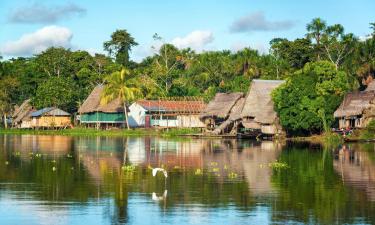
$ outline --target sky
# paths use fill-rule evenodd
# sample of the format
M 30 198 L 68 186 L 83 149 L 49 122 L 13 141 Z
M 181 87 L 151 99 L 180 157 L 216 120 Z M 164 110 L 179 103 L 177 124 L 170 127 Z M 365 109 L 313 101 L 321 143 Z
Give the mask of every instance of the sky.
M 164 43 L 171 43 L 180 48 L 190 47 L 198 52 L 224 49 L 235 51 L 248 47 L 259 50 L 262 54 L 269 50 L 269 41 L 276 37 L 292 39 L 304 37 L 306 30 L 306 25 L 314 18 L 319 17 L 325 20 L 328 25 L 339 23 L 343 25 L 346 32 L 350 32 L 359 37 L 364 37 L 370 33 L 369 22 L 375 22 L 375 0 L 316 0 L 312 1 L 292 0 L 197 0 L 174 1 L 170 0 L 139 0 L 135 1 L 121 0 L 77 0 L 73 1 L 57 0 L 52 1 L 42 0 L 0 0 L 0 55 L 7 59 L 14 57 L 23 56 L 27 57 L 40 52 L 51 46 L 60 46 L 77 50 L 85 50 L 91 53 L 103 53 L 103 42 L 108 41 L 112 32 L 118 29 L 126 29 L 135 39 L 140 44 L 131 51 L 131 58 L 136 61 L 140 61 L 145 57 L 153 54 L 160 43 L 154 41 L 152 37 L 155 33 L 162 37 Z

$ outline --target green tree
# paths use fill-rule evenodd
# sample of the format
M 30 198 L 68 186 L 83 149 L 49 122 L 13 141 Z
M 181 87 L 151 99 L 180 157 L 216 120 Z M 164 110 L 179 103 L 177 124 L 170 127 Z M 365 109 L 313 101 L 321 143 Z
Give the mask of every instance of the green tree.
M 336 70 L 335 65 L 327 61 L 318 61 L 320 62 L 309 63 L 301 70 L 297 71 L 282 85 L 273 92 L 273 99 L 275 103 L 275 108 L 280 118 L 281 125 L 288 131 L 293 133 L 300 132 L 318 132 L 325 128 L 330 127 L 334 120 L 333 113 L 341 102 L 344 95 L 349 89 L 348 76 L 345 72 Z
M 322 37 L 321 43 L 324 47 L 324 51 L 327 58 L 330 61 L 335 65 L 336 69 L 340 66 L 345 58 L 354 51 L 354 48 L 357 41 L 353 34 L 349 33 L 350 34 L 344 34 L 344 27 L 339 24 L 335 24 L 327 27 Z
M 322 35 L 326 28 L 326 22 L 320 18 L 315 18 L 308 24 L 307 24 L 306 28 L 308 32 L 306 36 L 311 40 L 312 39 L 314 39 L 316 44 L 316 47 L 317 59 L 320 60 L 321 49 L 321 45 L 320 44 Z
M 125 29 L 123 30 L 116 30 L 111 36 L 111 40 L 104 42 L 103 46 L 104 50 L 108 52 L 110 56 L 114 56 L 115 58 L 116 63 L 120 64 L 124 66 L 129 66 L 130 62 L 129 58 L 129 54 L 132 48 L 133 47 L 138 45 L 138 44 L 132 36 Z
M 77 103 L 77 91 L 78 89 L 74 81 L 70 78 L 55 77 L 51 77 L 43 83 L 39 85 L 37 89 L 36 94 L 33 98 L 33 103 L 37 108 L 52 107 L 57 107 L 70 112 L 75 112 L 77 108 L 76 101 Z
M 103 91 L 101 98 L 101 104 L 106 104 L 118 98 L 123 104 L 125 119 L 127 129 L 129 129 L 129 125 L 127 111 L 127 105 L 141 96 L 142 94 L 138 80 L 133 76 L 131 74 L 129 70 L 124 68 L 119 72 L 115 72 L 105 77 L 105 87 Z
M 19 85 L 19 83 L 16 78 L 9 76 L 5 76 L 1 78 L 0 79 L 0 112 L 3 117 L 3 119 L 4 127 L 7 128 L 7 120 L 8 116 L 12 110 L 13 106 L 12 103 L 12 96 Z

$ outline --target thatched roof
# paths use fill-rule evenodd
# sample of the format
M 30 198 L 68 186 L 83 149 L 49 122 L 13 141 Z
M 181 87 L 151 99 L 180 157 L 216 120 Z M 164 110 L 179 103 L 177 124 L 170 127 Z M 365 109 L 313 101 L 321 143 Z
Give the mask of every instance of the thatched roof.
M 375 80 L 371 81 L 373 82 L 370 82 L 365 90 L 366 91 L 375 91 Z
M 123 105 L 119 99 L 116 99 L 109 103 L 105 105 L 101 105 L 100 102 L 102 93 L 104 89 L 104 85 L 97 85 L 81 106 L 78 111 L 78 113 L 86 113 L 97 112 L 97 111 L 101 112 L 112 113 L 119 112 L 123 112 Z
M 243 93 L 237 92 L 235 93 L 217 93 L 212 101 L 209 102 L 209 103 L 201 115 L 201 118 L 212 117 L 222 118 L 224 119 L 228 117 L 230 112 L 232 108 L 241 97 L 243 97 Z
M 251 84 L 249 93 L 246 97 L 245 103 L 241 115 L 243 117 L 249 117 L 254 118 L 254 121 L 264 124 L 270 124 L 274 123 L 277 116 L 276 112 L 274 110 L 274 104 L 272 100 L 271 94 L 273 90 L 283 83 L 285 82 L 281 80 L 253 80 Z
M 232 108 L 230 113 L 229 118 L 231 120 L 237 120 L 241 119 L 241 113 L 243 109 L 245 101 L 245 98 L 243 97 L 241 97 Z
M 369 107 L 372 100 L 375 99 L 375 91 L 364 91 L 362 92 L 352 92 L 347 94 L 339 107 L 334 113 L 334 117 L 338 118 L 339 117 L 345 117 L 361 115 L 365 109 Z
M 31 99 L 27 99 L 15 110 L 12 116 L 13 120 L 13 123 L 18 123 L 25 119 L 30 117 L 30 113 L 34 111 L 34 109 L 31 105 Z

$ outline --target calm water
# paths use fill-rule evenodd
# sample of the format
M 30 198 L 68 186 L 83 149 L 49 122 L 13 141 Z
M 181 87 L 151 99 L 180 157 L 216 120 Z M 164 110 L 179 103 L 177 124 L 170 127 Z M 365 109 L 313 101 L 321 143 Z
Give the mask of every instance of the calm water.
M 154 137 L 129 138 L 43 136 L 22 135 L 24 136 L 0 136 L 0 224 L 129 224 L 303 224 L 375 224 L 375 146 L 371 144 L 351 145 L 343 146 L 337 149 L 324 149 L 318 146 L 284 144 L 268 142 L 225 140 L 186 140 L 162 139 Z M 151 171 L 151 167 L 165 167 L 169 175 L 166 180 L 161 173 L 153 177 Z M 288 168 L 277 168 L 275 160 L 286 164 Z

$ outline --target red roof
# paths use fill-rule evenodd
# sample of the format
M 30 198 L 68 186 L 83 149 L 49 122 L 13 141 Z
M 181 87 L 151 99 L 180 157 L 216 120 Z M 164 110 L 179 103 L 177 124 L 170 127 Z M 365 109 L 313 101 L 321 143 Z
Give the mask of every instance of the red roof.
M 136 102 L 148 111 L 161 112 L 171 112 L 190 113 L 200 113 L 205 109 L 206 105 L 203 101 L 182 101 L 162 100 L 140 100 Z

